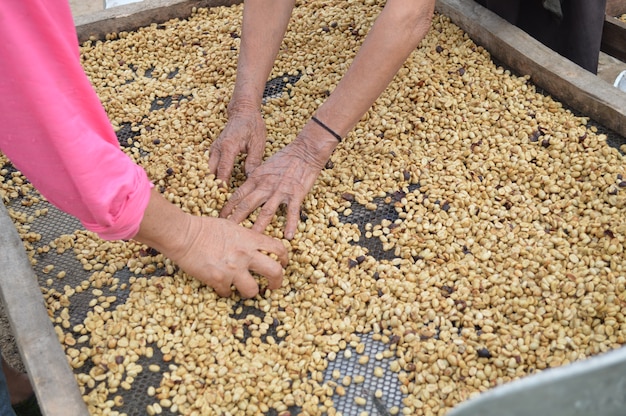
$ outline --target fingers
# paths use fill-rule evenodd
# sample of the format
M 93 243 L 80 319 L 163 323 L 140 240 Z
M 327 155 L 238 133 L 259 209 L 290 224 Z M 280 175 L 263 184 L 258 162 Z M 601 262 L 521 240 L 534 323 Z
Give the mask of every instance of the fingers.
M 258 294 L 259 290 L 258 284 L 252 275 L 247 271 L 238 275 L 233 279 L 233 283 L 242 298 L 250 298 L 255 296 Z M 229 292 L 230 295 L 230 289 Z
M 261 250 L 266 252 L 275 254 L 277 256 L 280 263 L 283 267 L 287 266 L 288 262 L 288 253 L 287 249 L 280 240 L 267 236 L 261 235 L 263 239 L 261 246 Z
M 222 297 L 229 297 L 232 292 L 231 283 L 231 279 L 226 278 L 222 278 L 216 279 L 214 276 L 211 280 L 213 284 L 210 284 L 218 295 Z M 249 277 L 252 278 L 252 276 Z
M 246 182 L 239 188 L 237 188 L 230 198 L 223 207 L 220 213 L 219 218 L 229 218 L 231 214 L 237 205 L 244 195 L 241 191 L 242 188 L 246 186 Z
M 300 216 L 300 204 L 290 203 L 287 208 L 287 216 L 285 228 L 285 238 L 288 240 L 292 240 L 295 234 Z
M 281 201 L 280 197 L 278 198 L 273 198 L 267 201 L 263 206 L 260 211 L 258 216 L 252 229 L 261 233 L 263 233 L 267 226 L 269 225 L 273 218 L 280 205 Z
M 220 297 L 228 297 L 232 295 L 233 284 L 243 297 L 253 297 L 259 292 L 258 285 L 251 272 L 257 273 L 267 278 L 270 290 L 281 286 L 283 275 L 283 269 L 288 263 L 287 249 L 281 241 L 245 228 L 228 220 L 184 214 L 186 220 L 180 228 L 185 229 L 184 238 L 172 244 L 164 243 L 157 246 L 162 253 L 173 261 L 187 273 L 213 289 Z M 171 239 L 169 232 L 164 234 L 168 243 Z
M 209 159 L 209 171 L 213 174 L 215 174 L 217 179 L 227 185 L 231 176 L 237 154 L 238 153 L 227 147 L 224 148 L 216 143 L 216 145 L 211 148 Z
M 249 271 L 251 271 L 267 278 L 269 289 L 277 289 L 282 285 L 284 268 L 288 263 L 288 254 L 287 249 L 280 240 L 261 234 L 251 230 L 247 230 L 233 224 L 232 227 L 236 227 L 242 232 L 241 236 L 241 240 L 245 241 L 245 250 L 249 256 L 247 264 L 241 264 L 232 274 L 232 282 L 242 297 L 247 298 L 253 297 L 257 294 L 259 290 L 257 281 L 253 278 Z M 271 258 L 269 254 L 273 254 L 277 256 L 278 261 Z M 226 295 L 230 295 L 230 290 Z
M 237 201 L 233 197 L 237 192 L 231 196 L 231 197 L 224 206 L 220 212 L 219 217 L 222 218 L 229 218 L 234 221 L 236 221 L 232 218 L 231 215 L 237 205 Z M 235 222 L 239 223 L 241 221 L 237 221 Z
M 250 266 L 253 271 L 267 278 L 269 287 L 271 289 L 276 289 L 281 286 L 283 278 L 283 268 L 280 264 L 261 252 L 254 256 L 253 262 Z
M 262 142 L 263 146 L 259 146 L 257 145 L 252 148 L 249 152 L 246 157 L 245 164 L 245 172 L 248 177 L 252 174 L 255 169 L 261 165 L 262 161 L 264 146 L 264 142 Z
M 221 151 L 219 147 L 215 144 L 210 148 L 210 152 L 208 164 L 209 172 L 212 174 L 217 174 L 217 170 L 221 154 Z
M 246 183 L 235 191 L 220 213 L 220 218 L 228 218 L 236 223 L 240 223 L 246 218 L 257 208 L 262 205 L 262 207 L 252 228 L 252 230 L 263 233 L 272 220 L 282 203 L 286 201 L 287 207 L 287 217 L 285 229 L 285 238 L 291 240 L 294 236 L 296 231 L 299 217 L 301 201 L 295 198 L 285 201 L 285 195 L 278 194 L 265 202 L 265 198 L 259 192 L 253 192 L 249 195 L 246 194 L 248 188 Z
M 288 251 L 284 244 L 278 239 L 259 233 L 254 230 L 250 230 L 240 227 L 241 231 L 245 234 L 241 237 L 247 240 L 257 252 L 270 253 L 276 255 L 280 263 L 283 267 L 287 265 L 288 261 Z M 265 258 L 272 259 L 268 256 L 264 255 Z M 248 263 L 252 264 L 252 260 Z
M 262 192 L 254 192 L 256 185 L 248 181 L 247 181 L 235 191 L 220 213 L 220 218 L 228 218 L 236 223 L 241 223 L 251 213 L 257 208 L 262 205 L 265 200 Z
M 258 281 L 251 275 L 250 270 L 267 278 L 269 289 L 276 289 L 281 287 L 283 279 L 283 267 L 286 266 L 288 260 L 286 248 L 277 240 L 267 237 L 263 237 L 263 249 L 268 252 L 274 253 L 278 256 L 280 263 L 274 260 L 267 255 L 257 251 L 253 256 L 248 267 L 249 270 L 241 270 L 233 276 L 232 282 L 242 298 L 250 298 L 256 296 L 259 291 Z M 222 279 L 213 286 L 217 294 L 223 297 L 229 297 L 232 292 L 230 279 Z
M 225 152 L 225 155 L 220 158 L 217 169 L 216 178 L 226 185 L 228 185 L 231 176 L 237 154 L 233 153 Z
M 270 258 L 270 257 L 259 252 L 250 266 L 251 270 L 267 278 L 268 282 L 268 288 L 273 290 L 281 287 L 283 279 L 283 269 L 280 264 Z M 250 273 L 247 271 L 237 275 L 233 280 L 234 285 L 242 298 L 250 298 L 256 296 L 259 292 L 259 288 L 258 283 Z M 221 296 L 229 296 L 231 292 L 230 286 L 222 295 L 216 288 L 216 292 Z

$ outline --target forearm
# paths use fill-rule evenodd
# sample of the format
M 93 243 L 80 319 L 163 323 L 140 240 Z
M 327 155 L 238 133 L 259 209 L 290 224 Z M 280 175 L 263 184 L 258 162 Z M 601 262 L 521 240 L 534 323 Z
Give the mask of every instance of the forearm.
M 316 116 L 343 138 L 352 129 L 388 85 L 410 54 L 418 45 L 429 30 L 434 7 L 434 0 L 422 0 L 409 2 L 389 0 L 370 31 L 347 72 L 326 101 L 317 111 Z M 318 128 L 313 123 L 309 122 L 306 129 Z M 333 143 L 332 136 L 324 135 L 328 142 Z
M 232 110 L 242 106 L 255 109 L 260 109 L 264 88 L 281 44 L 296 0 L 265 1 L 257 0 L 248 0 L 244 4 L 243 20 L 240 51 L 238 61 L 236 81 L 232 99 L 229 108 Z

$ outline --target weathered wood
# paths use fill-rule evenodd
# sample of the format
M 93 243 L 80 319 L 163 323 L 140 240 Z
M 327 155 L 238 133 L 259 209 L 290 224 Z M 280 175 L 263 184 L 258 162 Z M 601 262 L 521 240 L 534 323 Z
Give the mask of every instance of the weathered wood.
M 31 267 L 22 243 L 4 205 L 0 202 L 0 295 L 25 367 L 32 383 L 42 411 L 44 415 L 84 416 L 88 414 L 86 406 L 80 394 L 79 389 L 48 315 L 37 279 Z
M 607 15 L 604 22 L 601 47 L 602 51 L 614 57 L 626 62 L 626 23 L 614 17 Z
M 492 56 L 519 74 L 530 76 L 532 82 L 572 108 L 626 137 L 626 94 L 543 45 L 526 33 L 473 1 L 453 0 L 437 0 L 437 11 L 447 16 L 476 42 L 490 52 Z
M 244 0 L 151 0 L 138 3 L 134 3 L 105 10 L 85 16 L 79 16 L 74 19 L 79 42 L 84 42 L 91 38 L 104 39 L 106 34 L 124 31 L 133 31 L 139 28 L 155 23 L 162 23 L 171 19 L 188 17 L 191 13 L 193 8 L 227 6 L 241 3 Z
M 626 13 L 626 0 L 607 0 L 606 9 L 606 14 L 612 16 L 619 16 Z

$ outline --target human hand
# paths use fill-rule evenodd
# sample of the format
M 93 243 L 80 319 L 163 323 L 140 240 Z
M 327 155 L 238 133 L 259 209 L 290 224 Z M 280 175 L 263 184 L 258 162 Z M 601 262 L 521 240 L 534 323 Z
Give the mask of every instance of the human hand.
M 250 272 L 255 272 L 267 278 L 269 289 L 280 288 L 283 277 L 283 269 L 288 263 L 287 251 L 284 245 L 278 240 L 243 227 L 230 221 L 218 218 L 190 216 L 188 231 L 184 235 L 184 240 L 179 245 L 180 249 L 170 253 L 163 253 L 186 272 L 215 290 L 218 295 L 226 297 L 232 293 L 232 284 L 243 298 L 254 297 L 259 291 L 258 283 Z M 271 259 L 270 253 L 277 256 L 278 261 Z
M 214 289 L 221 296 L 229 296 L 232 292 L 231 286 L 234 285 L 242 297 L 253 297 L 258 293 L 259 287 L 250 271 L 255 272 L 267 278 L 269 289 L 281 287 L 283 270 L 288 261 L 287 250 L 280 241 L 243 227 L 225 219 L 195 216 L 184 212 L 178 207 L 164 198 L 157 190 L 153 188 L 138 231 L 134 239 L 156 249 L 171 260 L 187 273 Z M 278 261 L 271 259 L 270 254 L 276 255 Z
M 228 185 L 236 158 L 240 153 L 246 153 L 245 168 L 246 175 L 250 175 L 261 163 L 264 151 L 266 138 L 266 128 L 259 110 L 252 109 L 232 112 L 224 129 L 218 138 L 211 146 L 209 160 L 209 171 L 217 176 L 215 177 Z
M 237 223 L 241 222 L 258 207 L 263 206 L 252 229 L 261 232 L 265 229 L 281 204 L 287 204 L 287 218 L 285 228 L 285 238 L 290 239 L 294 236 L 299 216 L 301 204 L 317 178 L 336 143 L 324 151 L 310 144 L 315 141 L 307 140 L 301 134 L 297 139 L 272 156 L 252 173 L 243 185 L 236 189 L 220 213 L 221 218 L 228 218 Z

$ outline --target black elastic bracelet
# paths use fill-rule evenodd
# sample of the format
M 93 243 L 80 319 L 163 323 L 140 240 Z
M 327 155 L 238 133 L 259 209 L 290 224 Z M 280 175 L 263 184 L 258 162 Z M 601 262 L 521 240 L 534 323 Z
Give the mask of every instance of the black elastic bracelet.
M 313 115 L 311 119 L 321 127 L 325 129 L 325 130 L 336 138 L 339 143 L 341 143 L 342 139 L 340 135 L 339 135 L 326 125 L 314 116 Z

